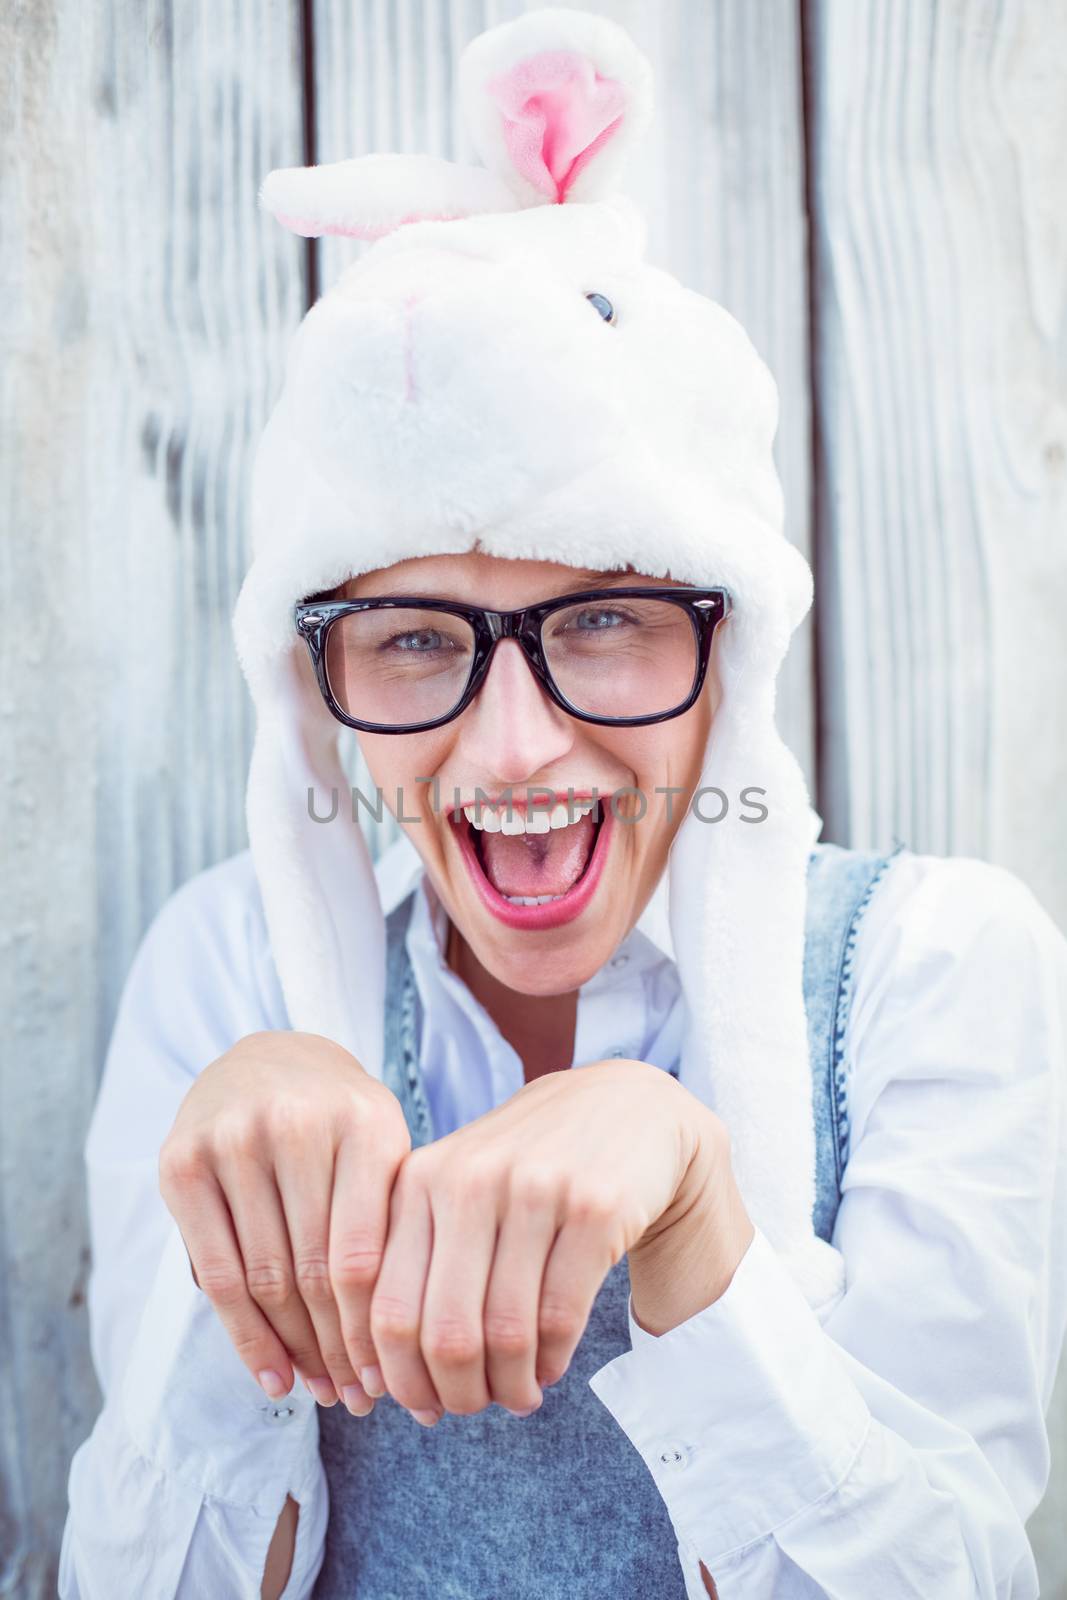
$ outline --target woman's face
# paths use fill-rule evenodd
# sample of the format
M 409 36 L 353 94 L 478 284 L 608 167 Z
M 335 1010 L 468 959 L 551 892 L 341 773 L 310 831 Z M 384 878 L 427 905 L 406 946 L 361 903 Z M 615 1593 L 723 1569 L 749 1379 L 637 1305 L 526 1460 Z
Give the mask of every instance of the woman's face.
M 720 696 L 712 657 L 703 694 L 687 712 L 664 722 L 626 729 L 581 722 L 553 704 L 531 671 L 516 640 L 498 641 L 480 691 L 458 718 L 428 733 L 357 735 L 372 778 L 394 815 L 402 794 L 401 824 L 414 845 L 451 920 L 482 966 L 510 988 L 531 995 L 561 994 L 576 989 L 598 970 L 634 925 L 665 869 L 670 846 L 698 782 L 710 724 Z M 629 583 L 673 587 L 670 580 L 576 570 L 568 565 L 471 554 L 414 558 L 362 575 L 337 591 L 340 598 L 367 598 L 384 594 L 454 599 L 505 611 L 582 589 Z M 544 836 L 476 837 L 465 817 L 453 813 L 457 792 L 461 804 L 511 791 L 515 817 L 523 817 L 528 787 L 534 791 L 533 815 L 542 788 L 565 797 L 595 791 L 602 797 L 603 839 L 589 817 Z M 536 895 L 574 880 L 579 909 L 561 922 L 549 901 L 543 911 L 512 910 L 500 894 Z M 614 819 L 607 798 L 619 790 L 637 790 L 646 802 L 644 816 L 636 794 L 619 795 Z

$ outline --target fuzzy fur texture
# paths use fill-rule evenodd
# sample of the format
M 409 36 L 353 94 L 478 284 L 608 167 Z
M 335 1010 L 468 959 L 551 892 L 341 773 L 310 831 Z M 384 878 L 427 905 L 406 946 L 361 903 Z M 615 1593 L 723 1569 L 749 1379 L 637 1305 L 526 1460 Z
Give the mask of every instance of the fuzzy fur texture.
M 248 793 L 249 832 L 277 963 L 293 1026 L 332 1036 L 381 1074 L 385 930 L 368 851 L 358 828 L 340 816 L 327 827 L 308 819 L 305 793 L 346 792 L 334 723 L 321 701 L 291 615 L 293 603 L 360 573 L 418 555 L 468 551 L 610 569 L 630 563 L 640 573 L 728 587 L 734 612 L 716 633 L 715 657 L 723 693 L 705 755 L 702 784 L 725 790 L 732 810 L 717 825 L 688 814 L 673 844 L 667 874 L 670 925 L 688 1014 L 680 1080 L 727 1123 L 739 1184 L 751 1215 L 790 1266 L 812 1304 L 823 1308 L 842 1291 L 842 1259 L 812 1232 L 815 1157 L 802 979 L 807 857 L 819 829 L 799 766 L 775 726 L 776 677 L 793 632 L 812 604 L 812 575 L 800 552 L 783 538 L 783 497 L 772 454 L 778 407 L 776 384 L 742 328 L 723 308 L 644 261 L 644 222 L 615 187 L 623 155 L 651 112 L 651 70 L 623 30 L 596 15 L 550 8 L 490 30 L 469 44 L 460 65 L 461 104 L 500 203 L 452 220 L 429 220 L 476 188 L 458 168 L 453 186 L 426 157 L 373 156 L 267 179 L 263 198 L 278 215 L 353 232 L 395 224 L 307 314 L 292 343 L 283 392 L 259 443 L 253 479 L 253 561 L 233 616 L 237 649 L 259 716 Z M 740 790 L 765 789 L 766 822 L 739 821 Z M 596 291 L 614 303 L 616 322 L 606 324 L 585 297 Z
M 260 189 L 260 204 L 292 231 L 309 238 L 330 234 L 372 239 L 381 237 L 414 220 L 450 220 L 488 211 L 519 209 L 519 202 L 504 182 L 483 168 L 461 166 L 437 157 L 382 153 L 307 169 L 278 169 L 268 175 Z

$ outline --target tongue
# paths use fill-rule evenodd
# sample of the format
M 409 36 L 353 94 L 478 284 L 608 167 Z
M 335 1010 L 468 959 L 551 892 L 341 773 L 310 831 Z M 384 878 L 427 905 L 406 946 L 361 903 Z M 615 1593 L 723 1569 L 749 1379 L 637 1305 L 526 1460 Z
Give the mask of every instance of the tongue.
M 586 815 L 566 827 L 543 834 L 505 835 L 501 833 L 482 832 L 479 836 L 482 847 L 484 867 L 489 880 L 499 893 L 514 896 L 562 895 L 577 881 L 586 866 L 593 844 L 595 825 L 591 815 Z

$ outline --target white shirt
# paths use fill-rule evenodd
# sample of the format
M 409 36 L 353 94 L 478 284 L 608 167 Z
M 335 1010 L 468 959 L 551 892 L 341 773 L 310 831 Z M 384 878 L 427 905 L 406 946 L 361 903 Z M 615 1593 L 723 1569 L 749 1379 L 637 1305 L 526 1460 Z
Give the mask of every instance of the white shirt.
M 647 1463 L 673 1521 L 689 1597 L 706 1600 L 697 1560 L 714 1574 L 721 1600 L 834 1596 L 1035 1597 L 1039 1590 L 1024 1523 L 1041 1498 L 1048 1474 L 1047 1408 L 1067 1316 L 1067 1116 L 1067 941 L 1014 875 L 974 859 L 900 853 L 879 882 L 858 932 L 849 1032 L 851 1152 L 834 1237 L 846 1260 L 847 1292 L 822 1326 L 759 1233 L 721 1299 L 659 1338 L 630 1323 L 631 1346 L 588 1380 Z M 194 1286 L 181 1237 L 158 1191 L 158 1151 L 197 1072 L 247 1032 L 288 1026 L 247 851 L 193 878 L 168 901 L 145 937 L 127 980 L 86 1145 L 93 1266 L 88 1292 L 92 1354 L 106 1402 L 90 1436 L 73 1455 L 60 1565 L 59 1600 L 258 1596 L 268 1546 L 288 1492 L 301 1506 L 287 1600 L 310 1595 L 321 1562 L 328 1510 L 315 1404 L 299 1381 L 284 1402 L 269 1402 L 236 1354 L 208 1299 Z M 467 1083 L 447 1049 L 454 1028 L 466 1027 L 464 1063 L 476 1112 L 517 1088 L 515 1056 L 462 984 L 450 981 L 423 897 L 408 941 L 424 1001 L 427 1085 L 446 1122 L 469 1115 Z M 634 961 L 599 972 L 579 991 L 577 1062 L 641 1042 L 651 1052 L 671 1050 L 670 957 L 638 925 L 618 951 Z M 378 865 L 386 911 L 411 878 L 401 839 Z
M 517 1052 L 502 1036 L 489 1014 L 447 962 L 448 916 L 416 856 L 414 865 L 388 883 L 391 904 L 419 882 L 423 891 L 415 895 L 406 944 L 424 1009 L 420 1048 L 420 1068 L 437 1138 L 494 1108 L 523 1087 L 525 1066 Z M 636 925 L 600 969 L 579 989 L 573 1063 L 575 1067 L 614 1056 L 637 1059 L 670 1071 L 679 1060 L 685 1013 L 668 933 L 661 928 L 656 939 L 643 932 L 652 916 Z

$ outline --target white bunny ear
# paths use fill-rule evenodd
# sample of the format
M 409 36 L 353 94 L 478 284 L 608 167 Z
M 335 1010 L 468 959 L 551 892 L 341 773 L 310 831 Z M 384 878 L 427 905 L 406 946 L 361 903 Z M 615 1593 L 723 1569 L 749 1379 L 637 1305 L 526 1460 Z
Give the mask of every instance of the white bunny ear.
M 490 171 L 498 173 L 525 205 L 602 199 L 614 188 L 626 156 L 649 124 L 653 101 L 651 64 L 624 29 L 609 19 L 587 12 L 548 6 L 482 32 L 465 47 L 457 67 L 459 104 L 477 153 Z
M 497 176 L 481 167 L 460 165 L 435 156 L 377 153 L 324 165 L 275 169 L 267 176 L 260 189 L 260 204 L 289 230 L 308 238 L 327 234 L 374 240 L 394 231 L 406 223 L 424 220 L 447 220 L 490 212 L 515 211 L 520 203 L 511 188 Z

